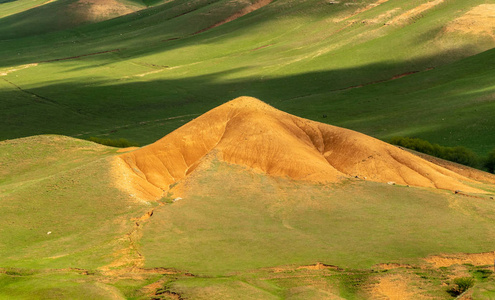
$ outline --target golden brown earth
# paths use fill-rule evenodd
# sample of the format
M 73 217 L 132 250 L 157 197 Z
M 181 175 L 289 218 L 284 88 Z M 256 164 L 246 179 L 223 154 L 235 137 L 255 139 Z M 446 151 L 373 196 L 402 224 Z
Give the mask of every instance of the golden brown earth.
M 449 23 L 445 29 L 448 32 L 459 32 L 476 35 L 486 35 L 490 36 L 495 40 L 495 4 L 483 4 L 473 8 L 465 14 L 460 17 Z
M 325 183 L 338 182 L 347 178 L 357 178 L 371 181 L 468 192 L 484 192 L 467 184 L 477 181 L 419 157 L 409 152 L 376 139 L 354 131 L 300 118 L 278 110 L 254 98 L 248 97 L 239 97 L 216 108 L 191 121 L 153 144 L 118 156 L 115 163 L 115 171 L 121 186 L 137 198 L 149 200 L 159 198 L 174 185 L 191 173 L 199 165 L 213 156 L 223 161 L 244 166 L 274 176 L 288 177 L 293 179 Z

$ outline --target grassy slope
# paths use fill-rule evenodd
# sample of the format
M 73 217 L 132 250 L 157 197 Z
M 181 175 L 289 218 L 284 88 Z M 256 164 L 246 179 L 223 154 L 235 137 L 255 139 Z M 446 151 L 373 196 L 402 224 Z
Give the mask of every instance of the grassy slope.
M 71 138 L 52 136 L 37 136 L 18 140 L 0 142 L 0 162 L 2 166 L 0 173 L 0 209 L 2 216 L 0 223 L 0 266 L 5 267 L 42 268 L 65 268 L 69 267 L 94 268 L 107 264 L 115 259 L 112 255 L 115 247 L 119 246 L 116 240 L 119 236 L 124 235 L 130 224 L 127 215 L 135 214 L 144 208 L 130 202 L 127 197 L 110 185 L 108 156 L 115 152 L 110 148 Z
M 280 106 L 285 106 L 287 111 L 301 110 L 302 115 L 311 118 L 321 118 L 321 114 L 325 114 L 338 125 L 383 138 L 389 138 L 396 135 L 420 137 L 447 146 L 463 145 L 480 153 L 489 152 L 493 147 L 495 125 L 490 116 L 495 107 L 493 103 L 495 92 L 492 82 L 495 75 L 495 69 L 485 63 L 495 59 L 495 50 L 491 50 L 443 67 L 392 81 L 351 90 L 331 92 L 286 101 Z M 299 102 L 309 102 L 313 104 L 300 110 Z M 331 103 L 325 99 L 332 99 Z
M 4 1 L 0 1 L 0 5 L 1 9 L 0 13 L 0 17 L 3 18 L 7 16 L 16 14 L 33 8 L 39 5 L 42 5 L 49 1 L 49 0 L 24 1 L 15 0 L 13 1 L 7 0 L 2 0 Z
M 105 7 L 108 11 L 103 13 L 102 6 L 97 9 L 89 10 L 91 4 L 106 4 L 105 1 L 84 2 L 80 3 L 76 0 L 67 0 L 45 1 L 35 5 L 28 1 L 17 0 L 4 9 L 7 11 L 1 15 L 0 24 L 0 36 L 2 40 L 17 39 L 15 38 L 44 34 L 69 29 L 83 25 L 97 22 L 116 17 L 123 13 L 109 10 L 109 8 Z M 121 5 L 120 9 L 126 7 L 131 11 L 135 11 L 146 7 L 142 2 L 125 1 L 114 1 L 113 5 Z M 15 2 L 20 2 L 20 5 L 14 5 Z
M 0 299 L 4 300 L 13 299 L 90 299 L 98 300 L 99 299 L 126 299 L 122 293 L 116 288 L 97 282 L 92 282 L 87 279 L 88 275 L 79 274 L 76 272 L 64 271 L 49 273 L 50 272 L 18 273 L 14 270 L 10 270 L 10 274 L 0 274 Z
M 0 142 L 0 211 L 2 217 L 0 221 L 0 299 L 125 299 L 122 292 L 108 283 L 98 269 L 111 263 L 119 258 L 118 250 L 128 247 L 128 240 L 123 236 L 131 230 L 133 224 L 131 218 L 140 215 L 150 207 L 130 201 L 128 196 L 120 193 L 112 184 L 108 171 L 110 167 L 109 156 L 115 155 L 115 149 L 76 139 L 60 136 L 34 136 L 27 138 Z M 138 287 L 145 285 L 146 281 L 137 280 Z M 128 289 L 136 282 L 124 285 Z
M 346 267 L 358 268 L 369 267 L 380 262 L 399 261 L 412 261 L 433 253 L 450 252 L 479 252 L 492 250 L 495 235 L 493 213 L 495 209 L 493 201 L 487 201 L 488 197 L 480 199 L 455 196 L 447 192 L 382 184 L 360 181 L 328 186 L 298 183 L 243 171 L 241 167 L 216 162 L 211 168 L 194 175 L 189 181 L 187 196 L 181 201 L 156 209 L 152 221 L 146 225 L 143 236 L 142 245 L 147 267 L 169 266 L 202 274 L 224 274 L 228 272 L 289 264 L 299 265 L 320 262 Z
M 446 192 L 357 181 L 331 186 L 315 185 L 268 177 L 237 166 L 214 162 L 208 169 L 198 170 L 185 182 L 186 194 L 182 200 L 156 208 L 153 215 L 144 226 L 141 249 L 146 258 L 146 267 L 167 266 L 193 273 L 192 277 L 167 279 L 157 293 L 172 292 L 186 298 L 201 299 L 240 298 L 245 299 L 333 299 L 338 296 L 348 299 L 369 299 L 378 297 L 374 288 L 384 278 L 398 278 L 409 286 L 409 292 L 416 293 L 411 299 L 421 295 L 438 299 L 450 299 L 447 289 L 452 286 L 452 278 L 470 276 L 477 278 L 472 294 L 487 297 L 493 294 L 493 277 L 478 278 L 476 274 L 488 268 L 467 265 L 436 269 L 423 264 L 421 259 L 433 253 L 478 252 L 493 250 L 494 203 L 486 197 L 478 198 L 459 197 Z M 343 268 L 311 271 L 297 267 L 321 262 Z M 403 263 L 390 272 L 377 268 L 376 263 Z
M 168 275 L 159 271 L 108 276 L 99 270 L 119 256 L 114 251 L 127 246 L 124 236 L 135 223 L 130 221 L 151 207 L 131 202 L 109 185 L 107 158 L 115 153 L 113 149 L 84 141 L 58 136 L 37 136 L 29 138 L 0 142 L 0 163 L 6 167 L 0 175 L 1 222 L 0 231 L 0 299 L 48 299 L 85 297 L 91 299 L 148 299 L 151 291 L 157 290 L 157 298 L 177 294 L 184 298 L 203 299 L 241 298 L 246 299 L 320 299 L 340 296 L 346 299 L 366 299 L 372 296 L 373 288 L 381 279 L 391 275 L 404 276 L 412 286 L 422 286 L 421 293 L 441 299 L 449 299 L 444 286 L 460 274 L 477 274 L 478 267 L 469 266 L 435 269 L 406 266 L 390 272 L 370 267 L 376 263 L 391 262 L 421 264 L 421 258 L 433 253 L 448 252 L 481 252 L 493 249 L 494 205 L 485 195 L 482 199 L 457 196 L 441 191 L 394 186 L 358 181 L 331 186 L 315 185 L 270 177 L 216 161 L 207 169 L 198 168 L 185 185 L 187 193 L 182 200 L 156 208 L 152 217 L 137 226 L 143 228 L 138 250 L 143 254 L 148 268 L 177 268 L 180 272 Z M 492 295 L 493 280 L 479 278 L 473 291 L 476 295 Z M 306 270 L 297 267 L 318 262 L 336 265 L 345 269 Z M 144 288 L 155 281 L 154 288 Z
M 367 5 L 331 5 L 309 0 L 300 2 L 278 1 L 235 21 L 196 35 L 192 34 L 224 19 L 245 5 L 237 2 L 227 5 L 225 1 L 183 1 L 177 0 L 120 18 L 71 30 L 37 36 L 28 36 L 6 41 L 0 52 L 3 70 L 29 63 L 119 49 L 113 52 L 41 64 L 14 72 L 0 78 L 2 99 L 6 99 L 1 135 L 4 139 L 41 133 L 61 133 L 74 136 L 105 135 L 128 138 L 143 143 L 152 142 L 190 119 L 223 102 L 240 95 L 255 96 L 284 110 L 313 119 L 359 130 L 382 139 L 397 134 L 419 136 L 440 144 L 468 146 L 483 155 L 493 147 L 493 123 L 487 116 L 493 112 L 491 83 L 494 75 L 492 66 L 483 62 L 492 59 L 493 50 L 450 65 L 458 59 L 493 47 L 492 39 L 444 32 L 442 26 L 477 5 L 491 1 L 449 1 L 411 18 L 406 23 L 386 26 L 382 24 L 413 6 L 413 2 L 390 1 L 352 16 Z M 443 66 L 390 82 L 374 84 L 358 89 L 337 91 L 344 88 L 388 79 L 399 74 Z M 375 23 L 360 21 L 376 19 L 387 12 L 391 15 Z M 28 92 L 21 92 L 14 84 Z

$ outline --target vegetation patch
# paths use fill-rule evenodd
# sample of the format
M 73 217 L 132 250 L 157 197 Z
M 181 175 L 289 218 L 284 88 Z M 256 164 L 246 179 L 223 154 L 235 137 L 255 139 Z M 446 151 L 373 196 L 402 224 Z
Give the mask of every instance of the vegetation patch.
M 387 141 L 392 144 L 410 149 L 436 157 L 454 162 L 471 167 L 485 170 L 491 173 L 495 173 L 495 149 L 489 153 L 487 157 L 481 157 L 468 148 L 462 146 L 450 147 L 442 146 L 438 144 L 433 144 L 425 140 L 419 138 L 403 137 L 393 137 Z
M 467 291 L 467 290 L 473 286 L 475 281 L 472 277 L 462 277 L 460 278 L 455 278 L 453 281 L 453 287 L 449 288 L 447 292 L 454 297 L 456 297 Z
M 495 149 L 491 152 L 490 152 L 485 162 L 484 166 L 488 172 L 495 173 Z

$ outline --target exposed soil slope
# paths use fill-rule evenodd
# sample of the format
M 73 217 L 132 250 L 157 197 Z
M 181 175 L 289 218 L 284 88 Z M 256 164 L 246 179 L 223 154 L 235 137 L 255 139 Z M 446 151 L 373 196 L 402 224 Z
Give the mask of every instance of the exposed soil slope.
M 101 21 L 131 13 L 140 9 L 139 7 L 135 6 L 126 5 L 120 2 L 113 0 L 78 0 L 68 6 L 68 12 L 73 14 L 75 19 L 75 23 L 96 22 Z
M 184 178 L 198 166 L 207 154 L 216 155 L 221 160 L 255 169 L 274 176 L 286 176 L 298 180 L 307 180 L 319 182 L 337 182 L 344 178 L 353 177 L 379 182 L 391 182 L 407 185 L 473 192 L 482 192 L 462 183 L 470 179 L 414 155 L 406 151 L 355 131 L 345 129 L 300 118 L 280 111 L 256 99 L 248 97 L 240 97 L 210 111 L 190 122 L 156 142 L 138 150 L 120 155 L 117 163 L 122 185 L 130 187 L 139 197 L 154 198 L 161 196 L 173 184 Z
M 495 39 L 495 4 L 483 4 L 478 6 L 467 12 L 467 13 L 448 24 L 446 28 L 446 32 L 460 32 L 469 34 L 480 35 L 488 35 Z
M 447 267 L 456 264 L 469 264 L 477 266 L 487 266 L 491 265 L 495 260 L 495 251 L 491 252 L 479 253 L 470 253 L 448 254 L 432 256 L 425 259 L 428 263 L 434 264 L 433 265 L 438 268 L 443 267 Z

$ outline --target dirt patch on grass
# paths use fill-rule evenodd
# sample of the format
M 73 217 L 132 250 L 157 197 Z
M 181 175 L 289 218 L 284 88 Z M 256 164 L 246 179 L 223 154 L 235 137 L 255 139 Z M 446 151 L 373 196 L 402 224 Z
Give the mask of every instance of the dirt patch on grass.
M 479 35 L 486 35 L 490 36 L 495 39 L 495 4 L 482 4 L 472 9 L 462 16 L 456 19 L 450 23 L 445 27 L 445 32 L 459 32 L 468 34 Z
M 329 265 L 318 262 L 317 264 L 311 265 L 301 266 L 296 269 L 316 270 L 321 270 L 328 269 L 339 270 L 341 269 L 336 266 Z
M 194 34 L 198 34 L 219 26 L 224 24 L 235 20 L 241 17 L 259 9 L 271 3 L 274 0 L 260 0 L 242 9 L 234 14 L 223 20 L 213 25 L 194 33 Z
M 403 25 L 419 17 L 421 17 L 421 14 L 430 9 L 444 2 L 444 0 L 435 0 L 420 5 L 412 9 L 405 12 L 394 18 L 390 21 L 385 24 L 387 25 Z
M 391 263 L 384 263 L 376 265 L 377 268 L 385 270 L 391 270 L 400 268 L 409 269 L 413 268 L 413 266 L 407 264 Z
M 134 6 L 126 5 L 120 2 L 113 0 L 78 0 L 68 6 L 68 13 L 74 17 L 73 22 L 77 23 L 94 22 L 101 21 L 113 18 L 131 13 L 141 9 L 140 7 Z
M 471 192 L 485 193 L 480 190 L 466 185 L 462 181 L 474 181 L 459 174 L 418 157 L 406 151 L 355 131 L 345 129 L 300 118 L 280 111 L 256 99 L 249 97 L 240 97 L 210 111 L 190 122 L 156 142 L 138 150 L 120 155 L 115 161 L 115 177 L 119 186 L 127 190 L 139 199 L 157 199 L 192 172 L 203 162 L 206 155 L 213 152 L 222 161 L 248 167 L 270 175 L 322 183 L 339 182 L 345 178 L 354 178 L 379 182 Z
M 407 283 L 407 279 L 403 276 L 397 274 L 380 278 L 379 282 L 373 287 L 372 291 L 373 299 L 383 299 L 396 300 L 419 299 L 426 299 L 415 292 L 411 291 Z
M 147 270 L 143 269 L 145 259 L 140 250 L 140 240 L 142 236 L 142 225 L 152 217 L 155 209 L 164 205 L 163 203 L 159 202 L 159 205 L 152 208 L 139 217 L 131 219 L 134 224 L 129 232 L 119 239 L 119 242 L 126 245 L 112 254 L 116 259 L 109 264 L 100 268 L 106 275 L 117 276 L 128 273 L 137 273 L 141 274 L 150 273 L 171 274 L 170 270 L 161 268 L 157 269 Z
M 401 8 L 395 8 L 381 14 L 374 18 L 370 19 L 366 19 L 362 21 L 362 23 L 367 24 L 382 24 L 387 20 L 391 19 L 400 9 Z
M 457 264 L 471 264 L 476 266 L 480 266 L 493 265 L 495 258 L 495 250 L 494 252 L 476 253 L 471 254 L 467 253 L 453 254 L 448 254 L 426 257 L 425 261 L 432 264 L 436 267 L 448 267 Z

